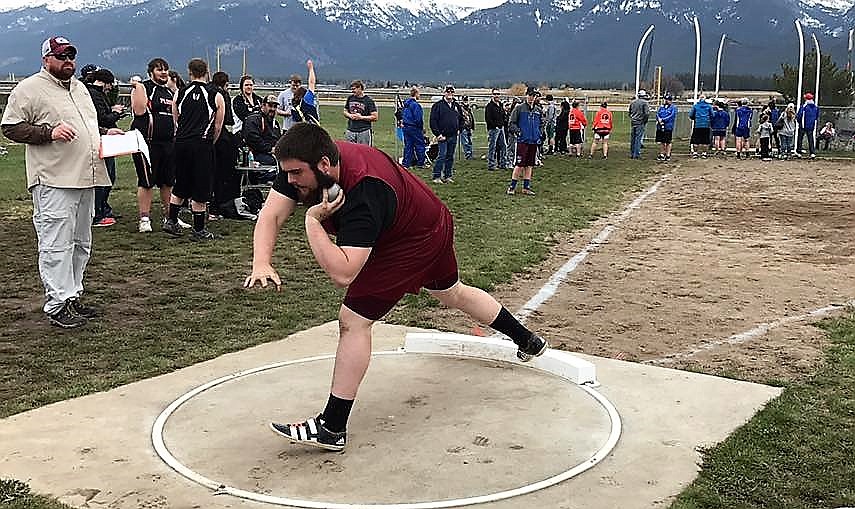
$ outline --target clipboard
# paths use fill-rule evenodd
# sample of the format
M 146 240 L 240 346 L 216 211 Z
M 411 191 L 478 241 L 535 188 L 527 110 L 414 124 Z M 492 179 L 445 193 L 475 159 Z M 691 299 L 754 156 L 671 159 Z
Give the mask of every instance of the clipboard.
M 146 160 L 150 162 L 149 148 L 142 134 L 138 130 L 134 129 L 118 135 L 102 135 L 99 153 L 100 158 L 112 157 L 137 153 L 142 153 Z

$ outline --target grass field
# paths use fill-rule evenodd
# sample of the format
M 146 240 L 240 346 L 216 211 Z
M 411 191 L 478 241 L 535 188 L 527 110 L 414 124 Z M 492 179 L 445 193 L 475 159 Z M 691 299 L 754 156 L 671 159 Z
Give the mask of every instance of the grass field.
M 104 318 L 75 331 L 61 331 L 48 325 L 41 311 L 42 289 L 36 266 L 36 242 L 30 217 L 32 207 L 24 180 L 23 147 L 11 145 L 9 155 L 0 159 L 0 240 L 5 250 L 0 269 L 7 291 L 0 305 L 0 418 L 54 402 L 122 385 L 275 339 L 336 318 L 341 294 L 317 267 L 303 235 L 301 217 L 293 219 L 282 232 L 273 262 L 286 282 L 282 292 L 242 290 L 240 284 L 250 269 L 252 222 L 220 221 L 210 226 L 221 238 L 209 244 L 196 244 L 157 232 L 143 236 L 136 232 L 135 177 L 129 159 L 122 158 L 111 203 L 123 216 L 115 227 L 94 231 L 94 251 L 86 276 L 87 299 L 105 308 Z M 784 394 L 723 443 L 707 451 L 699 479 L 674 502 L 677 508 L 812 508 L 855 505 L 855 396 L 855 316 L 823 322 L 833 340 L 825 364 L 810 380 L 787 387 Z M 484 160 L 457 162 L 454 185 L 433 186 L 454 213 L 462 279 L 488 290 L 543 261 L 558 234 L 575 230 L 616 208 L 626 193 L 641 189 L 644 180 L 657 172 L 651 161 L 631 161 L 626 158 L 625 127 L 617 127 L 613 141 L 613 155 L 608 161 L 550 158 L 535 173 L 536 198 L 504 195 L 508 173 L 487 172 Z M 424 295 L 406 298 L 387 319 L 395 323 L 435 327 L 430 315 L 434 302 Z M 384 109 L 377 131 L 377 145 L 390 152 L 397 151 L 390 109 Z M 0 506 L 25 509 L 64 507 L 43 496 L 23 497 Z M 344 121 L 337 108 L 324 108 L 322 120 L 335 137 L 343 133 Z M 481 129 L 475 135 L 476 155 L 482 154 L 487 135 Z M 0 484 L 0 501 L 15 488 L 10 480 Z

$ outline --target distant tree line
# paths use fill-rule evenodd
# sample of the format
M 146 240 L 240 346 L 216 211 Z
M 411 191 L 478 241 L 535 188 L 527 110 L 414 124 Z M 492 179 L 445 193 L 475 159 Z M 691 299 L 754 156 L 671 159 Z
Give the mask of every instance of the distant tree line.
M 853 94 L 852 78 L 849 71 L 839 68 L 832 60 L 830 55 L 822 54 L 820 64 L 820 77 L 819 104 L 829 106 L 852 106 Z M 796 102 L 798 83 L 798 68 L 789 64 L 783 63 L 781 75 L 775 74 L 773 78 L 775 82 L 775 89 L 782 94 L 787 101 Z M 805 56 L 803 73 L 802 94 L 809 92 L 813 93 L 816 89 L 815 83 L 816 73 L 816 51 L 812 51 Z

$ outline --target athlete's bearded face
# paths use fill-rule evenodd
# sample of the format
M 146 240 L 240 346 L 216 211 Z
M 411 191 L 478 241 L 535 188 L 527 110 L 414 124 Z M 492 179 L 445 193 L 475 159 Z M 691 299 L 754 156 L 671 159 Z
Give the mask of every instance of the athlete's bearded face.
M 312 165 L 303 161 L 292 159 L 280 161 L 280 165 L 282 169 L 288 176 L 288 182 L 295 187 L 298 193 L 299 201 L 309 207 L 322 202 L 323 197 L 323 189 L 330 187 L 336 182 L 331 176 L 319 170 L 317 165 Z
M 155 83 L 159 85 L 166 85 L 169 77 L 169 69 L 162 67 L 156 67 L 152 72 L 150 76 Z

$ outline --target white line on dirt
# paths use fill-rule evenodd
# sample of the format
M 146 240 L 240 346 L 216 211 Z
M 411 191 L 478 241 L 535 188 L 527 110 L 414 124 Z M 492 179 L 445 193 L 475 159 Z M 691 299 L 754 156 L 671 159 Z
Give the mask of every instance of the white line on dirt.
M 578 253 L 569 260 L 551 276 L 547 282 L 516 314 L 519 320 L 524 323 L 528 317 L 556 293 L 559 286 L 585 259 L 590 253 L 605 243 L 611 234 L 616 230 L 616 226 L 625 220 L 641 205 L 643 201 L 656 192 L 661 184 L 670 177 L 670 173 L 661 177 L 657 182 L 640 195 L 624 209 L 605 227 Z M 500 333 L 493 336 L 502 336 Z
M 699 353 L 717 348 L 723 345 L 738 345 L 755 339 L 764 335 L 773 329 L 792 323 L 801 322 L 812 319 L 825 316 L 834 312 L 847 308 L 855 307 L 855 299 L 841 304 L 832 304 L 798 315 L 785 317 L 771 322 L 762 323 L 747 331 L 732 335 L 727 338 L 694 345 L 685 352 L 672 354 L 663 358 L 644 361 L 645 364 L 671 364 L 680 359 L 691 357 Z

